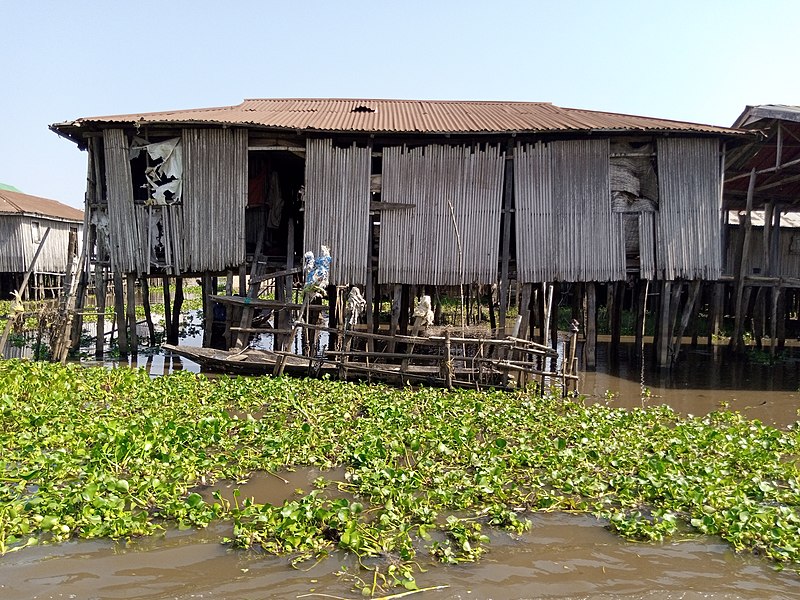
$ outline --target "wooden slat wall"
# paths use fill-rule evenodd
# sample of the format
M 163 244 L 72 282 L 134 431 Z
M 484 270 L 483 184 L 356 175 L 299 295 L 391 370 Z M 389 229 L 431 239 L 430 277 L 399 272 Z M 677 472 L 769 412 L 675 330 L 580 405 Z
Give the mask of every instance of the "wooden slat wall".
M 609 171 L 609 140 L 571 140 L 546 144 L 518 145 L 514 159 L 517 250 L 517 275 L 520 282 L 529 283 L 553 281 L 616 281 L 625 279 L 625 242 L 621 215 L 612 213 L 611 205 Z
M 656 216 L 657 277 L 672 281 L 677 278 L 715 280 L 721 275 L 721 211 L 719 151 L 719 141 L 715 139 L 675 138 L 658 139 L 659 209 Z
M 381 245 L 378 274 L 380 283 L 450 285 L 496 282 L 497 274 L 505 154 L 499 146 L 488 146 L 484 149 L 456 146 L 429 145 L 423 148 L 384 147 L 381 201 L 409 204 L 414 208 L 384 211 L 381 215 Z M 459 255 L 459 236 L 461 245 L 461 259 Z
M 30 236 L 32 234 L 27 230 L 27 241 L 22 226 L 22 217 L 17 215 L 0 215 L 0 272 L 10 272 L 17 273 L 24 272 L 27 268 L 25 261 L 25 253 L 24 246 L 26 241 L 33 246 Z
M 365 284 L 367 279 L 369 252 L 369 220 L 371 149 L 354 145 L 346 148 L 334 147 L 330 139 L 308 139 L 306 157 L 304 247 L 318 256 L 321 245 L 328 246 L 332 255 L 330 282 L 336 285 Z
M 763 227 L 753 227 L 750 239 L 750 270 L 747 275 L 770 275 L 787 278 L 800 278 L 800 229 L 783 227 L 780 232 L 780 245 L 777 263 L 772 267 L 772 273 L 766 273 L 763 243 Z M 739 226 L 728 226 L 726 253 L 726 263 L 725 275 L 735 275 L 740 265 L 736 262 L 736 256 L 742 242 L 743 228 Z M 794 241 L 794 252 L 792 248 L 793 239 L 797 237 Z
M 643 212 L 639 214 L 639 239 L 640 261 L 640 278 L 650 280 L 655 279 L 656 273 L 656 253 L 655 230 L 655 213 L 651 212 Z
M 31 222 L 38 222 L 40 236 L 44 235 L 45 230 L 49 227 L 50 231 L 33 270 L 38 273 L 65 273 L 68 266 L 67 254 L 70 228 L 75 227 L 78 231 L 78 250 L 82 241 L 82 224 L 49 219 L 42 217 L 31 217 L 24 215 L 0 215 L 0 272 L 10 272 L 21 273 L 27 270 L 39 244 L 33 242 Z
M 128 141 L 123 129 L 104 129 L 103 136 L 105 159 L 111 264 L 113 270 L 124 273 L 135 272 L 140 274 L 148 272 L 143 244 L 148 242 L 140 238 L 139 217 L 134 205 Z
M 183 182 L 183 201 L 181 207 L 170 208 L 169 220 L 176 239 L 183 239 L 182 254 L 179 258 L 182 272 L 218 271 L 241 264 L 245 258 L 245 227 L 244 222 L 247 197 L 247 131 L 243 129 L 185 129 L 182 136 L 184 165 Z

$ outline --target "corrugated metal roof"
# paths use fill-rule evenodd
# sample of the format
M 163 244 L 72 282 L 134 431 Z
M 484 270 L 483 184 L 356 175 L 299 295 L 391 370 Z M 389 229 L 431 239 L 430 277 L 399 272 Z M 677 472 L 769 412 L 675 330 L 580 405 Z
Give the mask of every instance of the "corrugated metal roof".
M 111 124 L 199 123 L 236 125 L 308 131 L 383 133 L 466 133 L 489 134 L 493 133 L 617 131 L 688 132 L 729 135 L 742 133 L 733 129 L 671 120 L 561 107 L 548 103 L 528 102 L 339 99 L 249 99 L 236 106 L 82 118 L 77 120 L 53 125 L 53 129 L 63 134 L 75 137 L 80 129 Z
M 733 127 L 746 127 L 761 120 L 767 119 L 769 120 L 776 119 L 788 121 L 800 122 L 800 106 L 788 105 L 770 104 L 766 105 L 747 106 L 734 123 Z
M 29 195 L 8 190 L 0 190 L 0 214 L 13 214 L 48 217 L 71 221 L 82 222 L 84 215 L 82 211 L 53 200 Z

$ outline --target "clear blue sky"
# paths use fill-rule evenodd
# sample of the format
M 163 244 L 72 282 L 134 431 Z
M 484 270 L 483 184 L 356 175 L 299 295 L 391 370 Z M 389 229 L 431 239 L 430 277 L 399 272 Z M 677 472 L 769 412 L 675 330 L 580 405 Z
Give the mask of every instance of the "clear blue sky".
M 0 99 L 0 180 L 28 192 L 80 207 L 85 189 L 86 154 L 48 130 L 51 123 L 89 116 L 236 104 L 246 97 L 328 97 L 548 101 L 559 105 L 729 126 L 747 104 L 800 104 L 798 32 L 800 25 L 800 2 L 792 0 L 549 1 L 430 0 L 292 1 L 162 1 L 0 0 L 0 75 L 4 87 Z

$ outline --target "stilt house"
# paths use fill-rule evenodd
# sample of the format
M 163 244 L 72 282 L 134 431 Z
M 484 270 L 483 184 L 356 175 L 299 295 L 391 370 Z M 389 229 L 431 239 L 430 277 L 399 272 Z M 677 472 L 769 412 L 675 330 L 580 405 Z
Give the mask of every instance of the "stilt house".
M 661 119 L 558 107 L 549 103 L 511 102 L 311 99 L 257 99 L 226 107 L 85 118 L 52 125 L 52 129 L 88 152 L 87 210 L 90 216 L 90 254 L 96 265 L 134 276 L 220 274 L 241 268 L 254 253 L 278 271 L 295 269 L 303 252 L 329 246 L 332 257 L 331 284 L 365 286 L 367 301 L 375 308 L 381 295 L 402 294 L 415 285 L 417 290 L 499 284 L 499 329 L 504 332 L 505 308 L 518 297 L 522 313 L 539 301 L 540 315 L 551 312 L 554 285 L 579 296 L 587 338 L 587 362 L 592 367 L 595 329 L 595 283 L 653 281 L 667 284 L 661 297 L 671 298 L 670 282 L 717 280 L 722 272 L 721 229 L 723 144 L 742 135 L 733 129 Z M 372 310 L 368 310 L 368 325 L 378 327 Z M 677 306 L 664 321 L 673 327 Z
M 726 214 L 730 216 L 726 244 L 726 275 L 734 282 L 730 309 L 735 316 L 733 346 L 742 347 L 745 321 L 752 320 L 754 337 L 759 347 L 763 336 L 769 336 L 771 352 L 783 345 L 786 337 L 786 326 L 789 314 L 795 312 L 800 295 L 800 235 L 797 228 L 800 212 L 800 107 L 780 105 L 747 106 L 733 126 L 747 129 L 759 134 L 757 138 L 729 153 L 726 168 L 724 195 Z
M 29 268 L 45 233 L 49 231 L 34 266 L 28 296 L 40 296 L 57 294 L 65 274 L 68 270 L 77 251 L 82 234 L 84 214 L 79 210 L 53 200 L 37 197 L 6 189 L 0 189 L 0 298 L 7 299 L 13 290 L 19 289 L 25 274 Z

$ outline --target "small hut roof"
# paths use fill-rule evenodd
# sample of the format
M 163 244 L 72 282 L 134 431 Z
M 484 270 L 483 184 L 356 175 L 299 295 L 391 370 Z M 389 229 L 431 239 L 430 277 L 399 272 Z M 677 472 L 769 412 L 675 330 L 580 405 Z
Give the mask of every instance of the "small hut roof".
M 9 190 L 0 189 L 0 214 L 11 214 L 40 217 L 79 222 L 83 221 L 84 215 L 82 211 L 56 201 Z

